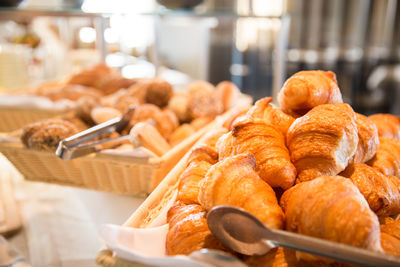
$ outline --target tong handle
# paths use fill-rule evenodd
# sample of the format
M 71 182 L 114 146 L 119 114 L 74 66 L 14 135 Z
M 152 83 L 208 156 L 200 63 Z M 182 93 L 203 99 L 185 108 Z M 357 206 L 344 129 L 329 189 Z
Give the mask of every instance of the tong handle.
M 275 245 L 296 250 L 340 261 L 363 266 L 400 266 L 400 258 L 398 257 L 347 245 L 329 241 L 280 230 L 275 230 L 269 229 L 275 236 L 274 240 L 267 241 L 275 244 Z

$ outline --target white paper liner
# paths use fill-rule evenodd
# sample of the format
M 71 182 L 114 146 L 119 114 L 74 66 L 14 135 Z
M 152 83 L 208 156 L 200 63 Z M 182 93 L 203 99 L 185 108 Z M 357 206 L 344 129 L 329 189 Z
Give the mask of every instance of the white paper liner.
M 189 257 L 180 255 L 181 256 L 167 256 L 165 248 L 166 238 L 168 232 L 169 226 L 166 219 L 168 211 L 175 201 L 177 193 L 175 191 L 175 194 L 168 203 L 161 211 L 159 215 L 154 219 L 148 227 L 144 228 L 134 228 L 110 224 L 105 224 L 99 227 L 99 232 L 100 238 L 108 248 L 117 253 L 118 257 L 129 261 L 136 262 L 153 266 L 198 266 L 204 267 L 209 265 L 195 261 Z
M 30 95 L 14 95 L 0 94 L 0 107 L 17 108 L 26 109 L 28 108 L 46 110 L 59 111 L 63 111 L 68 110 L 74 108 L 75 104 L 74 102 L 65 99 L 53 102 L 48 98 Z

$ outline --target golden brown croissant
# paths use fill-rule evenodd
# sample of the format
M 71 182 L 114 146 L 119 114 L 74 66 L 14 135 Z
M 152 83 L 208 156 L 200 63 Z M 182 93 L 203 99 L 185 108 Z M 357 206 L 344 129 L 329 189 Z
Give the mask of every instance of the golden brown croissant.
M 357 149 L 353 157 L 350 161 L 352 163 L 363 163 L 369 160 L 374 156 L 379 145 L 379 141 L 378 132 L 376 127 L 374 123 L 367 117 L 361 114 L 356 113 L 356 123 L 358 131 L 358 137 L 359 141 L 357 147 Z
M 379 137 L 386 137 L 391 138 L 400 139 L 400 122 L 399 118 L 393 115 L 389 114 L 375 114 L 368 117 L 372 120 L 375 125 L 377 126 Z
M 380 243 L 380 231 L 378 218 L 370 209 L 367 202 L 354 184 L 349 179 L 338 176 L 322 176 L 311 181 L 298 184 L 285 192 L 281 199 L 281 205 L 286 215 L 286 229 L 290 231 L 319 238 L 377 251 L 382 251 Z M 301 254 L 302 259 L 314 260 L 313 256 Z
M 232 133 L 234 139 L 235 153 L 252 153 L 255 157 L 257 161 L 257 169 L 261 178 L 273 187 L 279 187 L 286 189 L 293 185 L 296 177 L 296 170 L 290 159 L 289 153 L 285 143 L 285 139 L 281 132 L 271 125 L 258 121 L 248 121 L 244 120 L 235 124 Z
M 380 228 L 381 230 L 381 244 L 383 249 L 385 253 L 392 254 L 398 256 L 400 256 L 400 222 L 399 220 L 395 220 L 389 217 L 386 217 L 383 221 Z
M 335 175 L 344 170 L 355 153 L 357 148 L 358 140 L 358 135 L 354 110 L 347 104 L 327 104 L 325 105 L 320 105 L 314 108 L 305 115 L 295 120 L 289 129 L 287 136 L 287 142 L 292 161 L 297 170 L 299 182 L 307 181 L 322 175 Z
M 284 112 L 295 115 L 303 115 L 313 108 L 322 104 L 341 103 L 343 102 L 341 94 L 337 83 L 335 74 L 330 71 L 318 71 L 300 71 L 291 76 L 284 84 L 278 95 L 278 100 L 281 107 Z
M 169 228 L 166 240 L 166 249 L 168 255 L 180 255 L 178 254 L 188 255 L 194 251 L 204 248 L 226 250 L 218 240 L 213 236 L 208 228 L 206 218 L 206 211 L 199 205 L 194 204 L 190 205 L 185 205 L 181 203 L 177 203 L 168 210 L 167 217 L 167 221 L 169 224 Z
M 284 215 L 278 204 L 277 199 L 273 190 L 268 184 L 261 180 L 256 171 L 256 162 L 254 156 L 250 154 L 242 154 L 235 156 L 226 158 L 211 167 L 206 176 L 200 183 L 200 190 L 198 199 L 200 203 L 207 211 L 213 207 L 219 205 L 226 205 L 235 206 L 246 210 L 251 213 L 259 219 L 266 225 L 271 228 L 278 229 L 282 228 L 284 223 Z
M 295 120 L 293 117 L 285 113 L 280 109 L 270 106 L 270 102 L 272 101 L 272 97 L 266 97 L 257 101 L 252 108 L 248 111 L 247 116 L 250 118 L 259 119 L 263 120 L 267 123 L 271 124 L 275 126 L 286 136 L 288 130 L 291 125 Z
M 358 163 L 360 164 L 350 164 L 341 175 L 349 178 L 356 186 L 367 201 L 372 211 L 373 211 L 378 215 L 395 215 L 400 213 L 400 181 L 395 177 L 382 174 L 377 170 L 365 164 Z
M 327 265 L 318 261 L 305 261 L 296 257 L 296 251 L 289 249 L 279 247 L 272 250 L 266 254 L 261 256 L 252 256 L 245 259 L 246 264 L 251 267 L 322 267 Z
M 243 107 L 235 108 L 231 114 L 223 121 L 223 125 L 222 126 L 230 131 L 233 127 L 233 124 L 238 120 L 242 119 L 247 113 L 251 106 L 245 106 Z
M 198 204 L 198 198 L 200 187 L 199 182 L 204 178 L 211 166 L 217 162 L 218 158 L 218 153 L 214 149 L 209 146 L 205 145 L 201 145 L 201 146 L 194 148 L 189 157 L 187 167 L 181 175 L 179 181 L 177 201 L 181 201 L 185 204 Z
M 390 138 L 379 138 L 380 144 L 375 155 L 371 160 L 367 162 L 367 164 L 377 169 L 384 174 L 389 175 L 393 175 L 400 178 L 400 141 L 396 139 Z

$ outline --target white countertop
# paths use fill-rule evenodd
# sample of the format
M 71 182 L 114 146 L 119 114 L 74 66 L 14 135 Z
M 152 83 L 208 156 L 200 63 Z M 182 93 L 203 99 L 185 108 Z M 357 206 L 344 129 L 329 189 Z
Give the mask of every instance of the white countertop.
M 19 233 L 6 239 L 19 250 L 32 266 L 71 266 L 76 267 L 85 266 L 96 266 L 94 261 L 98 251 L 102 246 L 97 234 L 98 225 L 105 223 L 122 224 L 144 200 L 144 198 L 124 196 L 82 189 L 25 181 L 12 165 L 0 153 L 0 178 L 12 175 L 15 187 L 15 195 L 20 207 L 21 214 L 24 221 L 24 227 Z

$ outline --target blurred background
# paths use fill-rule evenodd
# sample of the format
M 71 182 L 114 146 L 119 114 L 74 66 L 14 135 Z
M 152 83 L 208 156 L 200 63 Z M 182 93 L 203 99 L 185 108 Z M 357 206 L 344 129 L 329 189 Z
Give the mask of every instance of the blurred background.
M 336 73 L 345 101 L 352 104 L 356 111 L 367 114 L 381 112 L 400 114 L 400 50 L 400 5 L 398 0 L 159 0 L 139 0 L 49 0 L 0 0 L 0 91 L 16 90 L 36 85 L 42 82 L 59 79 L 82 68 L 104 61 L 109 65 L 120 69 L 125 78 L 161 76 L 178 88 L 193 80 L 207 80 L 214 84 L 224 80 L 232 80 L 244 92 L 252 95 L 255 99 L 270 95 L 274 97 L 286 78 L 299 70 L 310 69 L 332 70 Z

